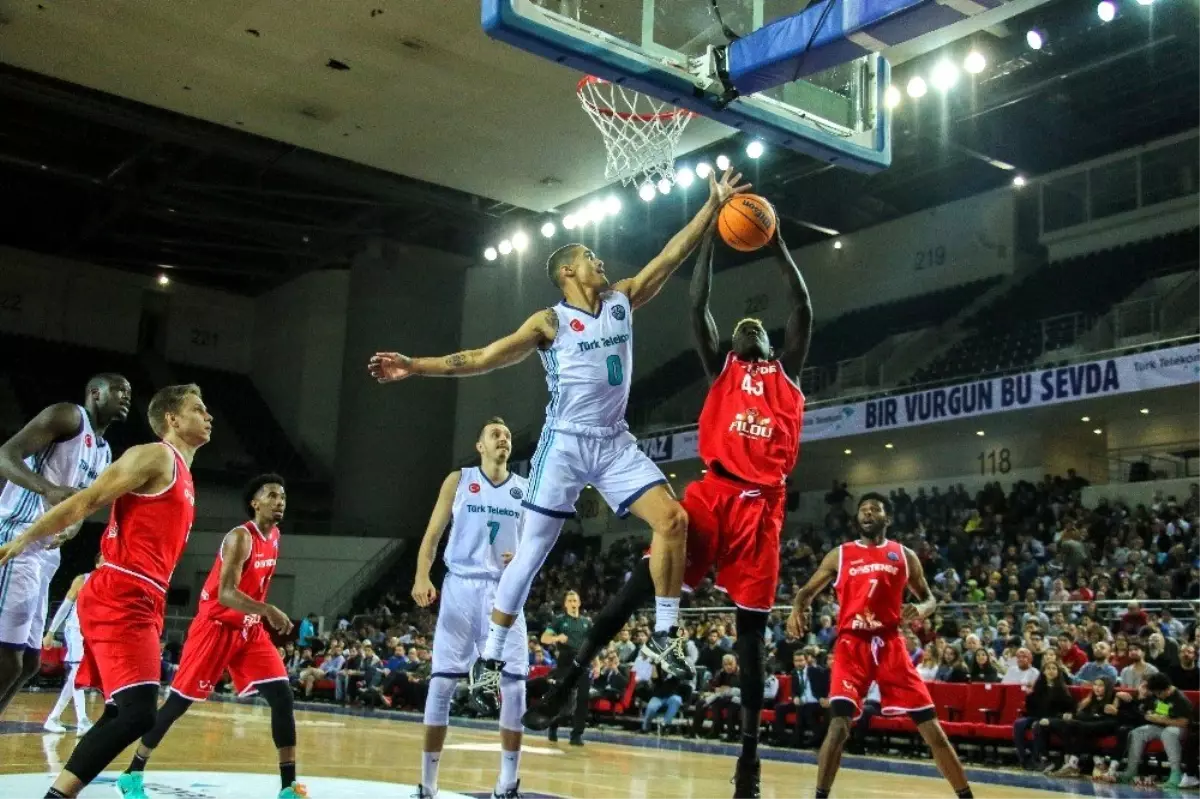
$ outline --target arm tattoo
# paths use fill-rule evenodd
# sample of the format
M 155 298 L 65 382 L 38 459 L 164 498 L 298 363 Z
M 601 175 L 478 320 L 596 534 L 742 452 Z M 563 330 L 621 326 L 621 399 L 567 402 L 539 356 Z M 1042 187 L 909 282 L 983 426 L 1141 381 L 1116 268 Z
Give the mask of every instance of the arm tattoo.
M 547 308 L 543 313 L 543 320 L 554 332 L 556 334 L 559 328 L 559 320 L 555 311 L 551 308 Z
M 446 366 L 453 370 L 462 369 L 467 363 L 468 359 L 465 353 L 460 352 L 447 356 L 445 359 Z

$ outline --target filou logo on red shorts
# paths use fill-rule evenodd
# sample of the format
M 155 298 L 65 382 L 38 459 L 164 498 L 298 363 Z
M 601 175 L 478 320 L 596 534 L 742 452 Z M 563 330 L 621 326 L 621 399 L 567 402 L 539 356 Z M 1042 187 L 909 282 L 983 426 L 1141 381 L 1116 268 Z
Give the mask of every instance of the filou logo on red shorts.
M 469 484 L 468 489 L 470 493 L 475 494 L 479 493 L 481 489 L 480 484 L 474 482 Z

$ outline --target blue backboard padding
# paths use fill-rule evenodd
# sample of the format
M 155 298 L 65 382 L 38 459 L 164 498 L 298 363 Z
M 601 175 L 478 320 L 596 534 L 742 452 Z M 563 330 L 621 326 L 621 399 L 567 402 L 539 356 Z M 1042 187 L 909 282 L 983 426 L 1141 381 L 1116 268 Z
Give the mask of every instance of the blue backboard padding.
M 905 42 L 963 19 L 968 15 L 933 0 L 825 0 L 810 6 L 800 13 L 773 22 L 731 43 L 728 50 L 728 68 L 730 80 L 742 94 L 752 94 L 816 73 L 866 54 L 868 50 L 846 37 L 856 33 L 863 33 L 888 45 Z M 981 11 L 997 4 L 1002 0 L 988 0 L 977 4 Z
M 711 118 L 761 139 L 766 143 L 795 150 L 857 171 L 871 173 L 887 167 L 891 162 L 890 114 L 881 110 L 872 133 L 872 146 L 864 146 L 842 137 L 793 123 L 766 110 L 735 100 L 723 109 L 716 109 L 715 97 L 703 96 L 689 80 L 601 42 L 569 35 L 518 13 L 512 6 L 512 0 L 482 0 L 481 26 L 490 37 L 576 70 L 605 79 Z M 882 73 L 879 86 L 886 86 L 889 80 L 887 63 L 881 60 L 879 69 Z M 883 108 L 882 97 L 876 97 L 876 108 Z

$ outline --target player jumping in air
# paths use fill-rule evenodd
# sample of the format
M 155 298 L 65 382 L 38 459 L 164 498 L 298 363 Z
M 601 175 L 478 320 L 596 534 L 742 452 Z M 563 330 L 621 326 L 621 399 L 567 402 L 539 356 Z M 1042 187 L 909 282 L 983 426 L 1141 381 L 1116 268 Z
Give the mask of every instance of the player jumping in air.
M 94 482 L 112 460 L 111 450 L 103 436 L 110 424 L 127 418 L 133 396 L 129 381 L 117 374 L 100 374 L 88 381 L 84 406 L 64 402 L 48 406 L 0 448 L 0 480 L 8 482 L 0 493 L 0 548 L 14 540 L 49 509 Z M 79 524 L 68 527 L 51 542 L 41 542 L 0 567 L 0 716 L 22 686 L 38 671 L 50 582 L 62 560 L 58 546 L 78 532 Z
M 148 411 L 149 424 L 161 441 L 130 448 L 89 486 L 56 505 L 35 521 L 22 535 L 0 549 L 0 565 L 11 562 L 44 540 L 76 525 L 104 506 L 112 505 L 109 523 L 101 539 L 102 564 L 79 592 L 79 616 L 86 647 L 76 684 L 101 690 L 106 702 L 104 714 L 80 740 L 46 797 L 74 797 L 118 755 L 154 726 L 161 670 L 160 643 L 163 630 L 167 587 L 185 546 L 194 517 L 195 494 L 189 467 L 196 451 L 210 439 L 212 422 L 195 384 L 162 388 L 151 400 Z
M 520 548 L 500 579 L 482 658 L 486 668 L 475 686 L 480 693 L 497 694 L 509 630 L 525 602 L 533 582 L 585 485 L 593 484 L 620 517 L 631 513 L 652 527 L 653 545 L 650 567 L 656 594 L 655 635 L 642 651 L 668 673 L 685 674 L 688 669 L 670 635 L 677 622 L 684 568 L 687 516 L 667 486 L 665 476 L 639 448 L 624 419 L 632 375 L 632 313 L 650 301 L 698 243 L 721 205 L 730 197 L 748 188 L 727 171 L 720 181 L 710 176 L 710 197 L 692 219 L 638 275 L 609 284 L 602 261 L 586 246 L 572 243 L 553 252 L 547 262 L 548 275 L 565 297 L 558 305 L 534 314 L 515 332 L 481 348 L 437 358 L 414 358 L 396 353 L 376 353 L 368 363 L 370 374 L 383 383 L 415 376 L 471 376 L 518 363 L 537 350 L 546 371 L 550 399 L 525 498 Z
M 173 724 L 187 712 L 193 702 L 205 702 L 227 670 L 240 697 L 258 693 L 270 706 L 272 738 L 278 752 L 282 786 L 278 796 L 283 799 L 308 796 L 303 785 L 296 782 L 296 730 L 292 692 L 286 667 L 263 625 L 264 620 L 285 636 L 294 626 L 285 612 L 265 602 L 279 555 L 280 533 L 278 526 L 284 516 L 287 498 L 283 477 L 266 473 L 252 479 L 245 489 L 243 499 L 252 519 L 228 532 L 202 589 L 198 610 L 189 628 L 178 669 L 167 699 L 158 710 L 154 727 L 144 735 L 127 771 L 119 776 L 116 787 L 125 799 L 146 799 L 142 777 L 147 762 Z
M 413 596 L 418 605 L 426 608 L 439 598 L 429 576 L 441 537 L 450 531 L 444 557 L 447 569 L 433 642 L 432 669 L 424 712 L 424 741 L 421 783 L 417 795 L 423 799 L 436 799 L 438 775 L 449 720 L 450 708 L 458 680 L 466 678 L 486 641 L 490 614 L 499 580 L 517 547 L 527 481 L 508 470 L 512 434 L 499 416 L 485 422 L 476 443 L 481 465 L 453 471 L 445 478 L 418 553 Z M 519 610 L 504 653 L 505 666 L 500 685 L 500 726 L 501 748 L 500 774 L 493 792 L 494 799 L 519 799 L 519 770 L 528 667 L 525 619 Z
M 780 539 L 786 508 L 784 480 L 797 462 L 805 399 L 796 381 L 803 367 L 811 337 L 812 307 L 807 287 L 782 238 L 776 235 L 775 258 L 790 292 L 792 305 L 781 352 L 772 351 L 766 331 L 758 319 L 743 319 L 734 326 L 731 352 L 721 356 L 719 333 L 710 311 L 713 236 L 711 228 L 705 237 L 691 282 L 692 324 L 697 350 L 711 384 L 699 421 L 699 452 L 708 469 L 703 479 L 688 486 L 682 504 L 689 517 L 685 586 L 695 587 L 714 564 L 718 570 L 716 584 L 738 606 L 736 651 L 740 661 L 743 742 L 734 777 L 735 797 L 759 797 L 760 767 L 757 755 L 758 734 L 764 687 L 764 634 L 778 583 Z M 622 590 L 594 621 L 593 631 L 566 674 L 524 720 L 531 729 L 542 729 L 558 717 L 569 702 L 572 680 L 648 598 L 651 586 L 644 559 Z
M 862 713 L 862 702 L 872 682 L 878 683 L 883 716 L 909 714 L 930 749 L 937 767 L 961 799 L 970 799 L 972 792 L 956 752 L 938 722 L 933 701 L 907 653 L 900 624 L 929 617 L 937 606 L 917 557 L 910 549 L 887 539 L 891 508 L 888 499 L 877 493 L 867 493 L 859 501 L 856 519 L 861 535 L 858 540 L 843 544 L 826 555 L 809 581 L 797 593 L 787 627 L 793 638 L 802 638 L 807 627 L 806 617 L 813 599 L 833 582 L 839 608 L 837 636 L 831 655 L 835 659 L 830 678 L 830 709 L 833 717 L 819 754 L 816 798 L 827 798 L 840 765 L 843 748 L 850 736 L 851 721 Z M 917 599 L 917 604 L 904 604 L 906 586 Z

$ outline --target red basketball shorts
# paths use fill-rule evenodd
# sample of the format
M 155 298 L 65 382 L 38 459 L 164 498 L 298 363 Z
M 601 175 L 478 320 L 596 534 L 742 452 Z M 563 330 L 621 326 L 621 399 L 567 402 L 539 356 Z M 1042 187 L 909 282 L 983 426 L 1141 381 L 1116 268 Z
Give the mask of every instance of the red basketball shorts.
M 229 672 L 239 696 L 246 696 L 256 692 L 258 685 L 265 682 L 288 680 L 287 670 L 276 648 L 262 624 L 239 628 L 234 628 L 214 620 L 197 616 L 190 626 L 181 657 L 180 665 L 171 686 L 171 690 L 192 701 L 205 701 L 225 672 Z
M 687 559 L 684 581 L 685 587 L 694 588 L 715 564 L 717 570 L 716 587 L 725 592 L 739 608 L 768 612 L 775 602 L 780 563 L 780 539 L 786 508 L 786 499 L 784 486 L 768 488 L 754 486 L 719 476 L 710 471 L 702 479 L 688 486 L 681 504 L 688 514 Z
M 849 700 L 855 704 L 855 718 L 861 714 L 862 706 L 872 682 L 878 683 L 882 715 L 896 715 L 932 708 L 933 702 L 927 688 L 917 673 L 906 650 L 904 638 L 893 631 L 876 636 L 841 633 L 837 638 L 830 656 L 833 661 L 831 669 L 830 700 Z
M 138 685 L 159 684 L 161 673 L 160 643 L 163 630 L 166 596 L 159 588 L 145 579 L 110 568 L 96 569 L 80 593 L 77 605 L 81 631 L 86 642 L 76 681 L 77 687 L 90 687 L 102 692 L 106 701 L 122 690 Z

